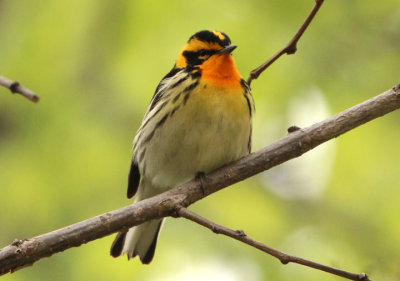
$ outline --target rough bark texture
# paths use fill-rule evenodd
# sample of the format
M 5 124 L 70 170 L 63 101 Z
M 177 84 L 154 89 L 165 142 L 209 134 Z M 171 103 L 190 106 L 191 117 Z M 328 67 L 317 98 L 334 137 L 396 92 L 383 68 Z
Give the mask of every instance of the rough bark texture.
M 30 265 L 42 258 L 105 236 L 125 228 L 128 228 L 154 218 L 172 215 L 182 206 L 186 207 L 212 193 L 291 159 L 299 156 L 330 139 L 334 138 L 371 120 L 386 114 L 400 107 L 400 84 L 392 89 L 382 94 L 338 114 L 330 118 L 303 129 L 296 130 L 285 137 L 264 148 L 207 175 L 200 181 L 191 181 L 154 197 L 139 202 L 133 205 L 109 212 L 101 215 L 33 238 L 15 241 L 11 244 L 0 250 L 0 275 L 17 270 L 22 267 Z

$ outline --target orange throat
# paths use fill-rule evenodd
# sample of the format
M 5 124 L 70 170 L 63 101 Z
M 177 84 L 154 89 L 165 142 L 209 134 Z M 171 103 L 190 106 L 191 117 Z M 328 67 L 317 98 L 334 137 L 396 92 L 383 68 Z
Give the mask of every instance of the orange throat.
M 236 88 L 241 87 L 240 83 L 241 77 L 236 67 L 235 62 L 233 58 L 229 53 L 224 55 L 217 55 L 213 56 L 204 62 L 200 67 L 202 72 L 202 78 L 208 80 L 206 81 L 212 83 L 218 86 L 228 86 Z

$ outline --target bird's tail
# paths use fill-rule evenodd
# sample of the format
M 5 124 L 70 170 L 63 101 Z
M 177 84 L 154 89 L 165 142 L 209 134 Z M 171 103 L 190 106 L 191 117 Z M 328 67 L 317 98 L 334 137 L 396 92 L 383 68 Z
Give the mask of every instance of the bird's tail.
M 119 232 L 113 243 L 111 247 L 110 253 L 113 257 L 117 257 L 124 254 L 128 254 L 128 259 L 138 256 L 143 264 L 149 264 L 153 258 L 155 251 L 158 236 L 162 223 L 162 219 L 158 219 L 154 220 L 148 221 L 137 226 L 130 228 L 128 232 Z

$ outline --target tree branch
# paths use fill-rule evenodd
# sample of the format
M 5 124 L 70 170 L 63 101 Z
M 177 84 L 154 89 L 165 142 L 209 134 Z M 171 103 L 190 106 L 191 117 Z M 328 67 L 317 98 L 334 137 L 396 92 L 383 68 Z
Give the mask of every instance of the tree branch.
M 30 265 L 42 258 L 88 242 L 136 225 L 148 220 L 168 216 L 174 214 L 178 206 L 186 207 L 214 192 L 301 155 L 319 145 L 367 122 L 400 108 L 400 83 L 398 86 L 362 103 L 333 116 L 325 120 L 303 129 L 296 130 L 279 140 L 258 151 L 251 154 L 208 174 L 201 180 L 194 180 L 181 185 L 161 194 L 126 207 L 103 214 L 89 219 L 33 238 L 16 241 L 0 250 L 0 275 L 17 270 L 22 267 Z
M 315 16 L 322 4 L 323 4 L 324 0 L 315 0 L 315 5 L 300 28 L 294 36 L 286 46 L 260 66 L 250 72 L 250 75 L 247 81 L 247 84 L 250 85 L 252 80 L 257 79 L 259 75 L 280 57 L 284 54 L 294 54 L 297 50 L 297 43 Z
M 18 82 L 10 80 L 6 77 L 0 76 L 0 86 L 2 86 L 8 89 L 13 93 L 21 94 L 21 95 L 30 100 L 33 102 L 37 103 L 39 100 L 39 96 L 29 89 L 22 86 Z
M 182 217 L 199 224 L 209 229 L 217 234 L 222 234 L 247 244 L 279 259 L 282 264 L 295 263 L 323 271 L 352 280 L 361 281 L 371 281 L 365 273 L 358 274 L 346 271 L 328 266 L 292 255 L 287 254 L 268 246 L 249 237 L 241 230 L 233 230 L 224 226 L 215 223 L 183 207 L 178 207 L 176 213 L 179 217 Z

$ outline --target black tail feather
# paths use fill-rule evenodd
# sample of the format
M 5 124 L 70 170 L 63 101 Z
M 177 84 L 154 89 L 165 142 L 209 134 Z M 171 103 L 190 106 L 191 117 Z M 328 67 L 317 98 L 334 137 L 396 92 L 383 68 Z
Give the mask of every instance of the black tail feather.
M 154 256 L 156 246 L 158 237 L 160 231 L 161 225 L 162 224 L 160 221 L 157 231 L 149 248 L 144 256 L 145 257 L 140 257 L 142 264 L 149 264 L 152 260 Z
M 117 257 L 121 255 L 125 240 L 126 234 L 126 232 L 119 232 L 113 242 L 110 251 L 110 255 L 114 257 Z

